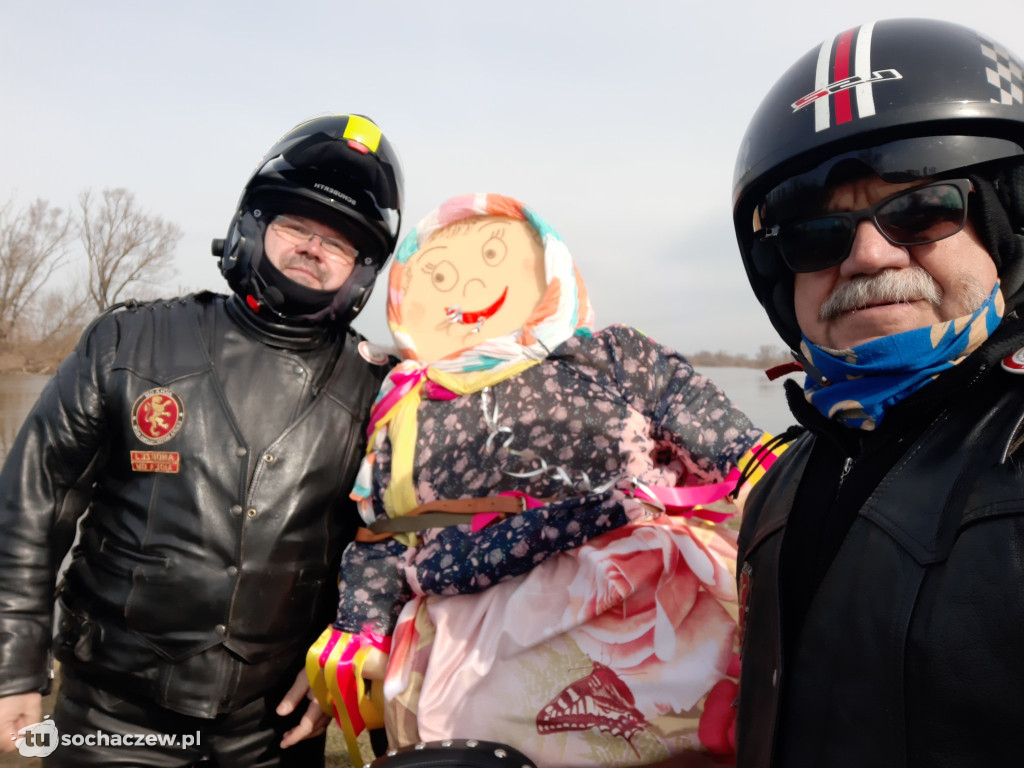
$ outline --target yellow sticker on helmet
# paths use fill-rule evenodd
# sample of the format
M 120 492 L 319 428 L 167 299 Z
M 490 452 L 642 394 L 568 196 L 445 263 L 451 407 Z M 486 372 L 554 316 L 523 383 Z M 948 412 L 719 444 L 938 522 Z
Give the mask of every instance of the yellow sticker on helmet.
M 356 141 L 365 146 L 372 152 L 376 152 L 379 146 L 381 135 L 380 129 L 371 121 L 363 117 L 350 115 L 342 138 Z

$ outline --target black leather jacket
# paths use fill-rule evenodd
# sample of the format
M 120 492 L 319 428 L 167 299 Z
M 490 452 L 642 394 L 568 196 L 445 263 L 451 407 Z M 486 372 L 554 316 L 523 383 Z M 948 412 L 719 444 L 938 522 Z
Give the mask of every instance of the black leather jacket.
M 203 294 L 110 312 L 97 319 L 45 388 L 15 442 L 0 477 L 0 695 L 46 688 L 55 576 L 81 517 L 81 530 L 59 590 L 58 659 L 75 674 L 104 687 L 142 695 L 169 709 L 206 718 L 230 711 L 294 677 L 309 642 L 331 620 L 337 599 L 336 575 L 341 549 L 359 523 L 348 495 L 364 445 L 367 413 L 388 366 L 369 364 L 358 352 L 359 337 L 351 331 L 339 338 L 316 329 L 297 329 L 258 321 L 237 298 Z
M 889 411 L 877 434 L 843 429 L 806 410 L 798 415 L 812 430 L 798 439 L 750 494 L 740 538 L 739 580 L 742 621 L 742 667 L 737 728 L 739 766 L 923 767 L 1018 765 L 1024 752 L 1024 656 L 1021 652 L 1024 603 L 1024 377 L 1000 370 L 1000 359 L 1024 344 L 1024 330 L 1004 322 L 990 341 L 967 360 Z M 818 524 L 822 530 L 816 546 L 786 547 L 788 541 Z M 828 517 L 851 511 L 829 534 Z

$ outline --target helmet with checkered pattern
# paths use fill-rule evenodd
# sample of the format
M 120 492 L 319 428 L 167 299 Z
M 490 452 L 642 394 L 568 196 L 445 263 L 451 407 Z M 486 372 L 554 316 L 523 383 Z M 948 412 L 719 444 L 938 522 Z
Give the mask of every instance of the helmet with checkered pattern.
M 331 115 L 306 121 L 286 132 L 264 156 L 244 187 L 225 240 L 214 240 L 213 249 L 222 272 L 233 290 L 255 309 L 268 311 L 282 321 L 346 326 L 364 306 L 375 281 L 395 247 L 400 227 L 404 177 L 396 151 L 374 122 L 362 115 Z M 359 253 L 351 275 L 337 291 L 318 291 L 292 282 L 264 258 L 264 237 L 268 223 L 279 213 L 306 216 L 338 230 L 355 245 Z
M 862 25 L 829 38 L 799 59 L 773 86 L 752 117 L 738 153 L 734 177 L 734 225 L 748 279 L 777 331 L 793 351 L 799 349 L 800 333 L 793 306 L 793 274 L 783 263 L 774 244 L 759 233 L 789 205 L 798 210 L 799 201 L 823 194 L 830 171 L 842 162 L 858 161 L 886 181 L 894 183 L 941 177 L 969 177 L 976 185 L 969 204 L 973 224 L 998 267 L 1008 306 L 1024 291 L 1024 103 L 1021 60 L 990 37 L 958 24 L 928 19 L 893 19 Z

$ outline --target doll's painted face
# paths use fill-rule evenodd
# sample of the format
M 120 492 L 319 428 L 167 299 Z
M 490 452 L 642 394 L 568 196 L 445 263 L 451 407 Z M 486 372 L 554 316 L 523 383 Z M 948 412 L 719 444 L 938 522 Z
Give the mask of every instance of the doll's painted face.
M 403 323 L 412 336 L 419 360 L 428 362 L 514 331 L 522 327 L 540 303 L 546 288 L 543 247 L 536 230 L 524 221 L 494 216 L 483 216 L 456 223 L 436 233 L 409 259 L 407 277 L 401 300 Z

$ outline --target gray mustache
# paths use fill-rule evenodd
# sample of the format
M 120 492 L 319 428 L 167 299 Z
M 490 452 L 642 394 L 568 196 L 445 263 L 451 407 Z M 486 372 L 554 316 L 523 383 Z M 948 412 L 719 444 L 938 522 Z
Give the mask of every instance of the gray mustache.
M 896 303 L 908 303 L 914 301 L 925 300 L 938 306 L 942 299 L 942 291 L 928 272 L 919 266 L 903 269 L 889 269 L 874 275 L 860 277 L 839 286 L 826 298 L 819 311 L 819 320 L 825 322 L 836 319 L 839 315 L 875 304 Z

